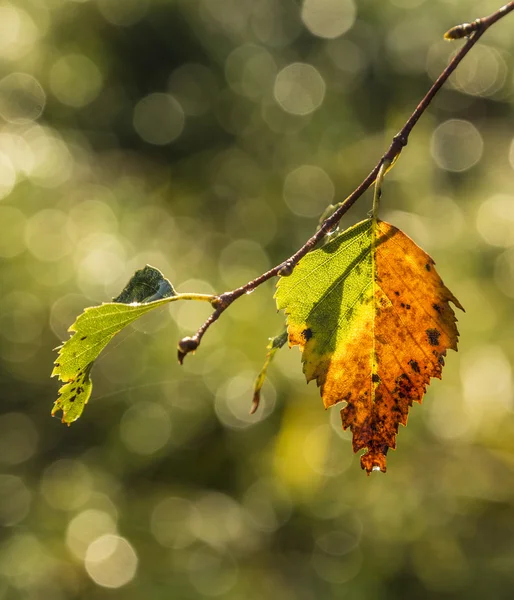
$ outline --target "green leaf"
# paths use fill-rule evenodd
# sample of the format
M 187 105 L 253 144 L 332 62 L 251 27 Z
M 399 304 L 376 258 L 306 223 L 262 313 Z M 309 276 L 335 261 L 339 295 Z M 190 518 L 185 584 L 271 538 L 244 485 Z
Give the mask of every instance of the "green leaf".
M 147 303 L 177 295 L 171 283 L 165 278 L 159 270 L 147 264 L 142 270 L 136 271 L 123 290 L 117 297 L 113 299 L 113 303 L 124 303 L 129 304 L 133 302 Z
M 196 294 L 177 294 L 170 283 L 158 269 L 147 265 L 141 270 L 137 271 L 120 294 L 111 302 L 85 309 L 68 330 L 74 334 L 59 348 L 59 353 L 51 376 L 56 376 L 65 383 L 59 391 L 59 397 L 53 406 L 52 415 L 62 410 L 62 421 L 69 424 L 79 418 L 91 394 L 92 388 L 90 373 L 96 359 L 112 338 L 128 325 L 147 313 L 170 302 L 181 299 L 212 300 L 211 296 Z

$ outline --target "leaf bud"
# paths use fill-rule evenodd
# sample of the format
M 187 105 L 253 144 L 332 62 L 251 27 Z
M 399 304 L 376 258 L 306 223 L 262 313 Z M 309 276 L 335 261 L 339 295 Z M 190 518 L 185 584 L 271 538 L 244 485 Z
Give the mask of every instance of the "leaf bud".
M 286 277 L 291 275 L 293 271 L 294 267 L 294 264 L 286 261 L 282 266 L 278 272 L 278 275 L 282 277 Z

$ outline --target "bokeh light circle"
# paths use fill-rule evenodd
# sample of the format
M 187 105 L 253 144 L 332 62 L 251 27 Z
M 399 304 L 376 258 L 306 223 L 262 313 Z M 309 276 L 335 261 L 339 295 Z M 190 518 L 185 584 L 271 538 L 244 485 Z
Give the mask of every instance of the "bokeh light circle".
M 40 117 L 44 109 L 46 101 L 46 95 L 44 89 L 36 78 L 31 75 L 26 73 L 16 72 L 8 75 L 0 81 L 0 116 L 8 122 L 15 124 L 26 124 L 36 120 Z
M 89 545 L 86 552 L 85 561 L 85 567 L 88 574 L 95 583 L 103 587 L 110 588 L 119 588 L 129 583 L 135 577 L 138 564 L 138 558 L 136 553 L 132 546 L 125 538 L 111 534 L 107 534 L 98 538 Z
M 324 170 L 319 167 L 311 165 L 302 165 L 289 173 L 284 181 L 283 195 L 285 202 L 292 212 L 299 216 L 312 218 L 320 215 L 327 206 L 332 203 L 335 193 L 335 187 L 330 177 Z
M 169 94 L 159 93 L 152 93 L 140 100 L 134 108 L 133 121 L 134 127 L 139 136 L 146 142 L 156 145 L 165 145 L 171 143 L 179 137 L 183 130 L 185 122 L 184 112 L 182 108 L 175 98 Z
M 431 153 L 434 160 L 438 166 L 442 169 L 453 172 L 462 172 L 469 169 L 479 162 L 482 156 L 483 150 L 483 140 L 481 134 L 475 126 L 468 121 L 457 119 L 450 119 L 439 125 L 433 133 L 431 143 Z
M 66 534 L 66 543 L 71 552 L 78 558 L 83 560 L 86 556 L 87 551 L 90 544 L 103 535 L 116 533 L 116 524 L 111 515 L 104 511 L 96 509 L 87 509 L 76 515 L 69 523 Z
M 192 553 L 187 566 L 189 579 L 191 583 L 202 595 L 210 597 L 225 597 L 230 592 L 237 582 L 238 576 L 238 566 L 234 559 L 228 554 L 219 552 L 206 546 Z
M 324 79 L 316 68 L 309 64 L 297 62 L 284 67 L 278 74 L 275 80 L 274 89 L 274 98 L 284 111 L 297 115 L 307 115 L 319 108 L 323 101 L 325 94 L 326 87 Z
M 32 497 L 31 493 L 21 478 L 10 474 L 0 474 L 0 526 L 11 526 L 15 525 L 24 519 L 27 515 L 29 511 Z
M 98 95 L 102 87 L 103 79 L 101 72 L 95 63 L 89 58 L 81 54 L 71 54 L 60 57 L 51 68 L 49 79 L 51 89 L 53 93 L 60 102 L 66 105 L 78 108 L 82 107 L 92 102 Z
M 485 241 L 492 246 L 502 247 L 506 247 L 514 245 L 514 196 L 506 194 L 500 194 L 487 198 L 480 206 L 477 215 L 476 225 L 478 231 Z
M 27 224 L 25 234 L 25 241 L 28 249 L 38 260 L 51 262 L 59 260 L 70 253 L 72 250 L 72 241 L 66 228 L 68 217 L 64 212 L 56 209 L 44 209 L 32 215 Z
M 251 44 L 245 44 L 232 51 L 225 62 L 225 77 L 231 88 L 237 93 L 252 99 L 257 99 L 269 93 L 273 86 L 277 70 L 276 64 L 271 54 L 264 48 Z
M 74 510 L 82 506 L 90 498 L 92 491 L 92 479 L 89 471 L 85 465 L 78 461 L 70 459 L 61 459 L 47 466 L 44 472 L 41 481 L 41 490 L 44 497 L 48 504 L 54 508 L 61 510 Z
M 120 437 L 127 448 L 134 453 L 142 455 L 150 455 L 158 451 L 168 443 L 171 433 L 171 426 L 168 414 L 163 407 L 156 403 L 146 402 L 142 402 L 130 407 L 124 414 L 121 420 L 120 427 Z
M 0 5 L 0 56 L 5 60 L 17 60 L 23 57 L 32 49 L 40 34 L 40 31 L 29 14 L 19 6 L 14 6 L 12 3 L 3 1 Z
M 356 14 L 356 7 L 353 0 L 304 0 L 301 15 L 304 23 L 311 33 L 319 37 L 329 39 L 338 37 L 348 31 L 354 25 Z
M 205 114 L 211 107 L 218 94 L 218 86 L 216 78 L 212 70 L 203 65 L 194 63 L 186 63 L 174 70 L 169 79 L 168 84 L 168 89 L 174 98 L 178 101 L 186 115 L 199 116 Z
M 191 522 L 192 516 L 196 510 L 192 502 L 186 499 L 178 497 L 171 496 L 164 499 L 157 504 L 152 512 L 150 520 L 150 528 L 152 533 L 161 546 L 177 549 L 185 548 L 190 545 L 196 540 L 196 536 L 191 532 Z

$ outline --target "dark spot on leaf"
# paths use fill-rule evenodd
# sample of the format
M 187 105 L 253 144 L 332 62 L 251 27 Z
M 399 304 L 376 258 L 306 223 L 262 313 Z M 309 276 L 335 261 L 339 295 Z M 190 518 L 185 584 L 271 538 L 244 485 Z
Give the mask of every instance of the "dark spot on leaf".
M 430 345 L 435 346 L 439 345 L 439 341 L 440 333 L 437 329 L 427 329 L 426 332 Z
M 410 304 L 406 304 L 405 306 L 407 310 L 410 310 L 411 309 L 411 305 Z
M 73 403 L 75 400 L 76 396 L 74 396 L 76 395 L 72 396 L 69 400 L 70 403 Z
M 420 373 L 420 369 L 418 363 L 414 360 L 412 360 L 408 362 L 414 372 L 419 373 Z
M 75 387 L 71 389 L 70 392 L 73 392 L 77 389 Z
M 398 291 L 396 291 L 394 292 L 396 296 L 399 296 L 400 294 L 400 292 Z
M 376 383 L 380 382 L 380 378 L 378 374 L 374 373 L 372 375 L 372 380 L 375 384 Z
M 82 375 L 82 371 L 79 371 L 77 375 L 77 377 L 80 377 Z
M 430 272 L 431 270 L 431 265 L 428 263 L 426 263 L 425 266 L 426 271 Z
M 440 306 L 437 304 L 433 304 L 432 306 L 435 311 L 440 314 L 441 314 L 442 310 Z
M 302 336 L 304 337 L 305 341 L 309 341 L 313 336 L 312 330 L 309 327 L 302 332 Z
M 81 387 L 80 386 L 77 390 L 77 395 L 79 395 L 83 392 L 83 388 Z
M 444 366 L 445 363 L 444 358 L 443 356 L 439 356 L 438 359 L 438 363 L 442 366 Z
M 60 367 L 60 363 L 55 362 L 55 364 L 54 362 L 55 367 Z
M 82 338 L 81 336 L 81 341 L 85 340 L 87 337 L 88 336 L 83 336 Z
M 401 306 L 403 308 L 405 308 L 405 305 L 402 301 Z

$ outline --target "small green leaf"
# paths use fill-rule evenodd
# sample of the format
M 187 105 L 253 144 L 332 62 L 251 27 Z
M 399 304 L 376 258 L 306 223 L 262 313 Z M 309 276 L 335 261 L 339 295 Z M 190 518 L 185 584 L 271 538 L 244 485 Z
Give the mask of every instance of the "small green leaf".
M 282 333 L 270 339 L 269 343 L 267 346 L 267 352 L 263 366 L 254 383 L 254 392 L 252 406 L 249 414 L 255 413 L 258 408 L 260 401 L 260 396 L 261 390 L 267 375 L 267 370 L 277 351 L 284 346 L 288 339 L 287 328 Z
M 158 269 L 148 265 L 135 273 L 119 296 L 112 302 L 88 308 L 79 316 L 69 329 L 73 334 L 59 349 L 59 354 L 51 376 L 56 376 L 66 384 L 59 389 L 59 397 L 53 406 L 52 415 L 62 409 L 62 421 L 69 424 L 79 418 L 92 392 L 92 382 L 90 378 L 90 372 L 97 357 L 116 334 L 143 315 L 167 303 L 180 299 L 209 299 L 200 295 L 177 294 L 170 283 Z
M 136 271 L 123 290 L 117 297 L 113 299 L 113 303 L 122 303 L 129 304 L 133 302 L 147 303 L 177 295 L 171 283 L 165 278 L 159 270 L 147 264 L 143 269 Z

